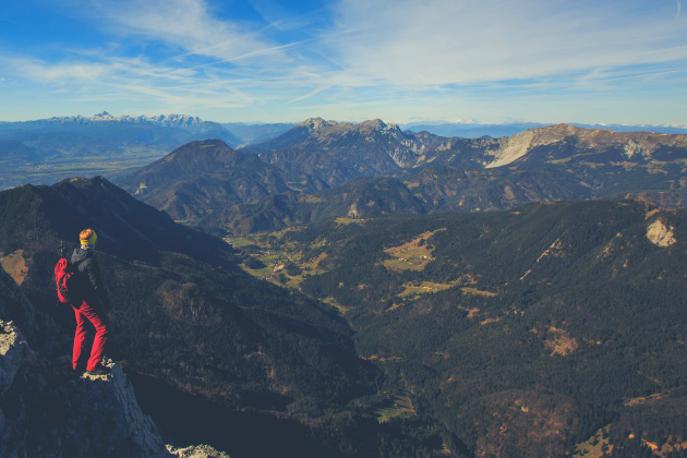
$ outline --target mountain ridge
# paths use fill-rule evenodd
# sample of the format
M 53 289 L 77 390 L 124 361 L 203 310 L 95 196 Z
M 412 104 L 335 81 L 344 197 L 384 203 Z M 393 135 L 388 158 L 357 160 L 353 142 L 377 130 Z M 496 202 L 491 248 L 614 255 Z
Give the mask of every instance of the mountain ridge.
M 408 211 L 423 213 L 448 210 L 477 211 L 511 208 L 527 202 L 569 199 L 597 199 L 633 196 L 663 204 L 683 205 L 687 203 L 687 181 L 684 177 L 687 157 L 687 135 L 615 132 L 602 129 L 585 129 L 569 124 L 533 128 L 510 137 L 468 139 L 440 137 L 426 132 L 413 133 L 379 120 L 348 124 L 311 117 L 287 132 L 267 142 L 238 149 L 238 155 L 257 158 L 242 175 L 244 188 L 262 191 L 242 194 L 211 192 L 201 184 L 181 189 L 168 186 L 154 192 L 171 195 L 180 202 L 181 210 L 158 202 L 142 193 L 138 196 L 161 209 L 170 210 L 174 218 L 211 231 L 251 231 L 258 227 L 268 230 L 299 223 L 306 224 L 325 217 L 350 216 L 353 207 L 370 209 L 359 213 L 369 216 L 386 213 L 381 207 L 403 209 L 409 203 Z M 381 180 L 377 189 L 392 189 L 381 182 L 392 178 L 400 181 L 404 187 L 386 198 L 379 196 L 356 202 L 356 195 L 370 195 L 370 180 Z M 236 176 L 218 167 L 216 172 L 196 175 L 193 182 L 198 184 L 211 175 L 215 189 L 226 189 Z M 280 184 L 266 186 L 262 177 L 267 167 Z M 129 179 L 121 182 L 130 192 L 137 192 L 143 179 L 136 183 Z M 154 182 L 155 171 L 144 169 Z M 393 204 L 388 197 L 401 199 Z M 189 218 L 188 208 L 195 209 Z

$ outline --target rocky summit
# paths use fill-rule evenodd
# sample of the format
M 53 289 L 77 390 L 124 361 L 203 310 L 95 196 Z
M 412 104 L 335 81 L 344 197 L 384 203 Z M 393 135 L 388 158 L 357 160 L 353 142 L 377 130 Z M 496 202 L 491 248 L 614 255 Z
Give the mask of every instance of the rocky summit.
M 164 440 L 150 417 L 142 412 L 131 384 L 120 365 L 109 362 L 110 373 L 102 376 L 78 375 L 68 369 L 66 359 L 52 360 L 42 353 L 34 350 L 24 334 L 14 321 L 7 321 L 18 307 L 38 316 L 42 313 L 30 303 L 6 273 L 0 271 L 0 419 L 0 453 L 3 457 L 14 458 L 29 456 L 71 456 L 76 457 L 107 456 L 156 457 L 191 456 L 164 444 Z M 205 453 L 195 454 L 197 458 L 219 457 L 208 448 Z M 190 445 L 186 450 L 204 450 Z M 23 322 L 27 326 L 31 326 L 31 322 Z

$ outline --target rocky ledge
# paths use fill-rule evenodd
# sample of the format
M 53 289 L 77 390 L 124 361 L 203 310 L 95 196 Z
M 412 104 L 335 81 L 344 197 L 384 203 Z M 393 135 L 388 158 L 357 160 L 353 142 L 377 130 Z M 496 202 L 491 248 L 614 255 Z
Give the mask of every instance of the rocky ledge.
M 109 361 L 110 374 L 98 376 L 72 373 L 65 360 L 51 361 L 32 349 L 27 340 L 14 322 L 5 321 L 13 303 L 20 299 L 23 304 L 30 304 L 9 277 L 0 269 L 0 365 L 0 456 L 5 458 L 34 457 L 133 457 L 228 458 L 226 454 L 207 446 L 176 448 L 166 445 L 152 419 L 141 410 L 132 386 L 120 365 Z

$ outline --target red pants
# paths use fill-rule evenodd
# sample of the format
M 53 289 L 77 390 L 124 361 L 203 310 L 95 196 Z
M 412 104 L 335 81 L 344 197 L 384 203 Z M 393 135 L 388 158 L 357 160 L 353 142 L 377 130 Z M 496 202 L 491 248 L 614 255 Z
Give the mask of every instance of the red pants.
M 76 323 L 76 327 L 74 339 L 72 361 L 72 368 L 76 370 L 82 351 L 86 337 L 86 321 L 89 321 L 95 329 L 95 335 L 86 368 L 89 372 L 97 367 L 101 360 L 108 337 L 108 322 L 105 313 L 96 310 L 84 299 L 78 308 L 71 306 L 75 313 Z

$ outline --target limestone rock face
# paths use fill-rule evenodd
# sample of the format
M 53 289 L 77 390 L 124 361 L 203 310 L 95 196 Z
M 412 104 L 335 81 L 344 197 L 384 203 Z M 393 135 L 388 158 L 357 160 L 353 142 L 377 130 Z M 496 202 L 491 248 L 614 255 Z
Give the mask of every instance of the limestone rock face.
M 34 321 L 26 317 L 34 314 L 35 310 L 6 273 L 0 271 L 0 457 L 44 456 L 49 457 L 71 456 L 76 457 L 109 456 L 153 457 L 169 455 L 152 421 L 141 411 L 132 388 L 121 368 L 112 363 L 110 375 L 96 378 L 80 377 L 72 373 L 64 360 L 50 361 L 33 350 L 15 322 L 5 320 L 9 317 L 17 317 L 30 328 Z
M 197 458 L 215 456 L 222 458 L 227 455 L 205 446 L 180 449 L 172 454 L 172 449 L 168 450 L 151 418 L 143 413 L 137 401 L 134 391 L 120 365 L 109 362 L 110 373 L 102 376 L 72 374 L 65 359 L 52 361 L 33 350 L 15 322 L 5 320 L 6 316 L 26 318 L 26 312 L 34 313 L 32 306 L 9 276 L 0 269 L 0 456 L 6 458 L 35 457 L 159 457 L 178 456 Z M 25 318 L 22 322 L 30 326 L 33 321 Z
M 658 218 L 648 226 L 646 236 L 649 241 L 655 245 L 662 248 L 666 248 L 674 245 L 677 241 L 674 235 L 674 228 L 665 222 L 662 218 Z
M 228 454 L 217 450 L 210 446 L 206 445 L 191 446 L 183 448 L 175 448 L 172 446 L 168 445 L 167 450 L 174 456 L 180 458 L 230 458 Z
M 92 451 L 80 450 L 81 456 L 95 456 L 99 454 L 106 456 L 136 456 L 155 457 L 169 456 L 153 421 L 142 412 L 135 395 L 133 388 L 119 365 L 110 363 L 110 373 L 102 376 L 90 376 L 84 373 L 80 378 L 72 377 L 61 389 L 68 413 L 78 413 L 69 415 L 65 424 L 64 443 L 87 444 Z

